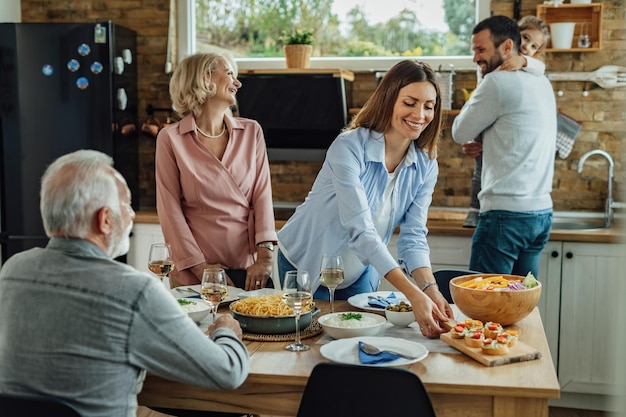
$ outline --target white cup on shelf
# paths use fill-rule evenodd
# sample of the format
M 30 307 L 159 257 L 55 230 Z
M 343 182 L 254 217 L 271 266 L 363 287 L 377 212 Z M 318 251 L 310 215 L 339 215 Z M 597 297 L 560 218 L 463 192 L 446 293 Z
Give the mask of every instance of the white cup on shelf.
M 571 49 L 576 22 L 558 22 L 556 23 L 551 23 L 550 26 L 552 48 L 557 49 Z

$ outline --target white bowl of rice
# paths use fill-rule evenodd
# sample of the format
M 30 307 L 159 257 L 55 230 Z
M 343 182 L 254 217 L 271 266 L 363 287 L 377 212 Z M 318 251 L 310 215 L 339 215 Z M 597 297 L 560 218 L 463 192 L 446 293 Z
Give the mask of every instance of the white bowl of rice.
M 347 338 L 365 336 L 373 336 L 378 333 L 386 321 L 385 317 L 374 313 L 358 312 L 339 312 L 324 315 L 318 318 L 318 321 L 328 335 L 335 339 Z
M 201 299 L 187 298 L 178 298 L 177 300 L 181 308 L 186 311 L 189 316 L 194 322 L 198 323 L 206 317 L 210 312 L 210 306 L 206 302 Z

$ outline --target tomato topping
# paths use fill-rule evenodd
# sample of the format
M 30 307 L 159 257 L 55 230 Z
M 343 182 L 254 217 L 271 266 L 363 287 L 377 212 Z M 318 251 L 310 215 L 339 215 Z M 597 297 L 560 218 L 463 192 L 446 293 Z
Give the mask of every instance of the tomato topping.
M 458 325 L 454 327 L 454 329 L 455 331 L 460 333 L 464 331 L 465 330 L 464 326 L 462 326 Z
M 480 331 L 476 331 L 472 333 L 471 338 L 476 339 L 480 339 L 481 335 L 482 337 L 482 332 Z
M 492 339 L 488 338 L 487 338 L 483 340 L 483 344 L 486 345 L 490 345 L 492 343 Z
M 490 330 L 496 330 L 498 329 L 500 325 L 497 323 L 493 323 L 488 326 L 489 331 Z

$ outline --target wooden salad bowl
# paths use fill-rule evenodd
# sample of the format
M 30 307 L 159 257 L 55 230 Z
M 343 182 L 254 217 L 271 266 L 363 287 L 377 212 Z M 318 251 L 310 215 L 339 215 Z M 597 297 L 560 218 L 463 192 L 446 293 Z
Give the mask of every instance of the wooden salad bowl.
M 499 323 L 504 326 L 514 324 L 529 315 L 538 303 L 541 295 L 541 282 L 535 287 L 526 289 L 502 291 L 497 289 L 493 290 L 486 290 L 469 288 L 459 285 L 479 277 L 488 278 L 500 276 L 507 280 L 523 281 L 523 276 L 500 274 L 471 274 L 453 278 L 450 282 L 450 292 L 455 305 L 469 318 L 486 322 L 490 321 Z

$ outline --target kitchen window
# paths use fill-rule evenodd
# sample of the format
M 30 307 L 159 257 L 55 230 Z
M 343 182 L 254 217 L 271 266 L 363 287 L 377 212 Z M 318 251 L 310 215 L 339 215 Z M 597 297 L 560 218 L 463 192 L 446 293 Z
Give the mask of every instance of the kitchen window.
M 363 15 L 372 26 L 385 24 L 388 19 L 398 18 L 391 9 L 386 16 L 382 16 L 380 11 L 369 7 L 368 4 L 375 7 L 381 3 L 387 5 L 386 9 L 390 9 L 392 4 L 398 4 L 400 8 L 395 10 L 399 13 L 403 8 L 417 17 L 419 21 L 416 27 L 422 26 L 431 31 L 447 32 L 440 24 L 438 29 L 431 26 L 439 18 L 429 16 L 443 16 L 443 2 L 467 4 L 467 0 L 403 0 L 381 2 L 380 0 L 334 0 L 333 11 L 342 23 L 341 27 L 345 30 L 347 17 L 346 13 L 356 6 Z M 386 70 L 405 57 L 395 50 L 392 56 L 320 56 L 311 58 L 311 68 L 342 68 L 350 70 Z M 193 0 L 177 1 L 178 43 L 179 58 L 198 51 L 198 42 L 196 38 L 196 14 L 197 2 Z M 409 56 L 429 63 L 436 68 L 441 67 L 446 68 L 451 65 L 458 69 L 471 69 L 475 67 L 473 63 L 470 49 L 468 44 L 467 55 L 429 55 Z M 275 68 L 285 68 L 284 56 L 264 57 L 244 57 L 238 54 L 237 61 L 240 69 Z M 490 15 L 489 0 L 475 0 L 474 24 Z M 227 19 L 224 15 L 217 18 L 222 24 Z M 232 0 L 221 0 L 225 3 Z M 201 20 L 206 24 L 207 19 Z M 216 0 L 214 6 L 220 2 Z M 242 4 L 239 0 L 235 4 Z

